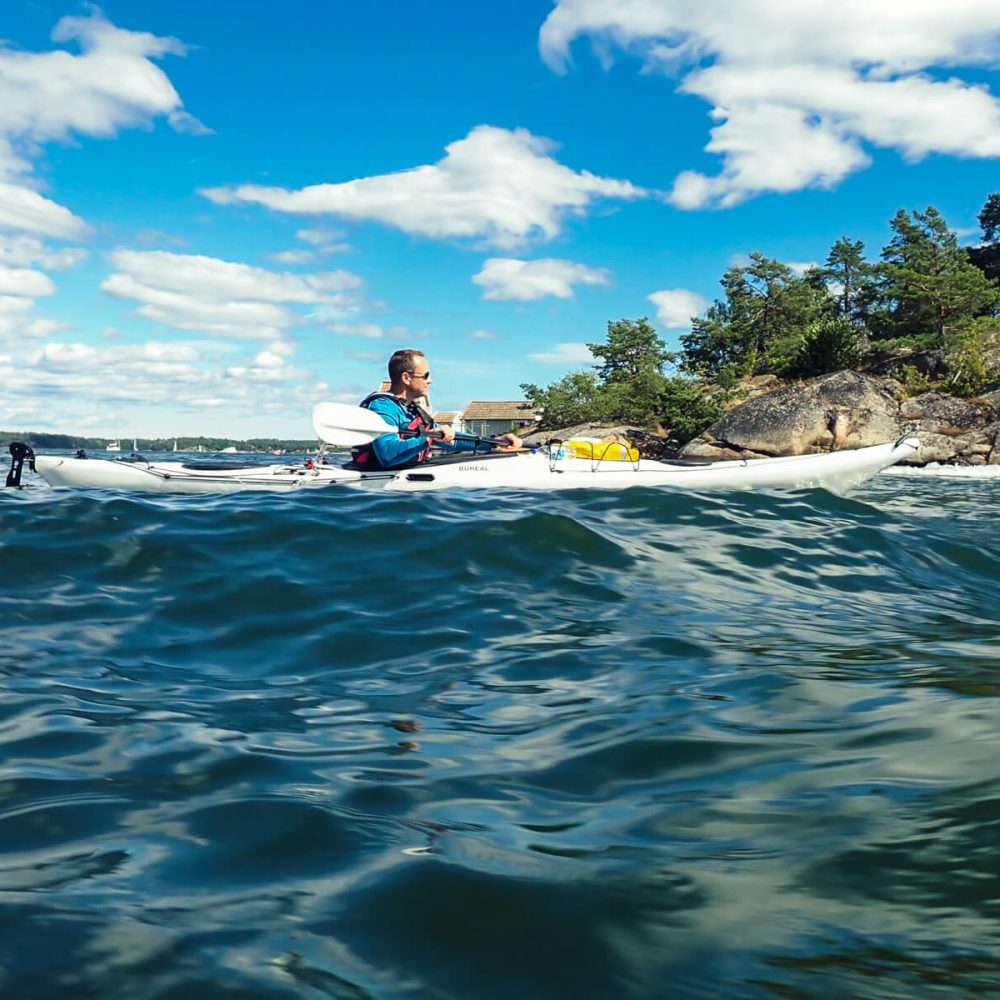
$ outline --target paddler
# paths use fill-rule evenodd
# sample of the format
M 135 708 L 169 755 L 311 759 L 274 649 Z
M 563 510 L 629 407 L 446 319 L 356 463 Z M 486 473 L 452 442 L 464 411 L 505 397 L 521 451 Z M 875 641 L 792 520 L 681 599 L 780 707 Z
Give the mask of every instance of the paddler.
M 473 440 L 457 440 L 450 427 L 435 425 L 433 418 L 420 404 L 420 399 L 426 402 L 432 379 L 427 359 L 420 351 L 402 348 L 392 354 L 388 362 L 389 390 L 370 393 L 359 405 L 379 414 L 394 429 L 376 438 L 372 442 L 352 449 L 353 464 L 369 469 L 387 469 L 398 468 L 424 461 L 430 457 L 432 446 L 451 452 L 479 450 L 495 446 Z M 502 451 L 511 451 L 521 447 L 521 440 L 511 432 L 498 436 L 509 443 L 495 447 Z M 432 429 L 434 436 L 424 436 Z

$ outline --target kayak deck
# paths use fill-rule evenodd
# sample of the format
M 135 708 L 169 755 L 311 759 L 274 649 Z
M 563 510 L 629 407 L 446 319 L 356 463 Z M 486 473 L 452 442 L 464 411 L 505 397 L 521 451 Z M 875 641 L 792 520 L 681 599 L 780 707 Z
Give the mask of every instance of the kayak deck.
M 152 462 L 65 456 L 38 455 L 33 457 L 32 468 L 51 486 L 57 488 L 113 489 L 148 493 L 200 495 L 248 491 L 285 492 L 341 485 L 365 485 L 370 479 L 380 484 L 391 477 L 391 473 L 363 474 L 344 469 L 337 465 L 229 465 L 219 462 Z
M 584 488 L 615 489 L 647 487 L 717 490 L 824 488 L 839 493 L 849 491 L 881 471 L 918 452 L 919 440 L 901 437 L 898 441 L 854 450 L 760 459 L 707 462 L 703 460 L 612 460 L 571 457 L 556 447 L 521 452 L 453 455 L 406 469 L 364 472 L 346 465 L 308 462 L 301 465 L 232 465 L 221 462 L 150 462 L 138 456 L 131 460 L 33 454 L 25 445 L 10 445 L 26 450 L 31 468 L 53 487 L 111 489 L 152 493 L 210 494 L 255 490 L 282 492 L 339 486 L 383 489 L 390 492 L 422 492 L 446 489 L 499 489 L 558 490 Z
M 633 487 L 670 487 L 697 490 L 729 490 L 823 488 L 845 494 L 883 469 L 916 453 L 920 446 L 917 438 L 901 438 L 895 442 L 847 451 L 747 460 L 703 462 L 613 461 L 560 457 L 557 452 L 542 451 L 512 455 L 507 462 L 489 461 L 487 455 L 441 465 L 430 463 L 402 471 L 385 484 L 384 489 L 393 492 L 418 492 L 454 488 L 490 488 L 556 490 L 579 488 L 617 489 Z

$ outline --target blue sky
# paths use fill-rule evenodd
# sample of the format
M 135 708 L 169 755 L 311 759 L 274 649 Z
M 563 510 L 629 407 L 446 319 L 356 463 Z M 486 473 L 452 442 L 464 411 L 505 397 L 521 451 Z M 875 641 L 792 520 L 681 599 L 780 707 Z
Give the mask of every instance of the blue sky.
M 980 235 L 975 216 L 1000 184 L 1000 5 L 994 0 L 811 3 L 800 0 L 559 0 L 517 0 L 504 4 L 394 0 L 219 4 L 180 0 L 109 0 L 100 7 L 56 0 L 16 0 L 0 15 L 0 427 L 121 436 L 204 434 L 309 438 L 311 406 L 321 400 L 356 401 L 380 380 L 388 354 L 402 346 L 425 350 L 433 373 L 432 402 L 436 409 L 460 409 L 471 399 L 518 399 L 521 382 L 547 384 L 589 363 L 585 343 L 604 340 L 608 320 L 647 315 L 671 347 L 718 292 L 722 272 L 754 250 L 795 265 L 821 261 L 840 236 L 863 240 L 872 259 L 891 236 L 887 222 L 897 210 L 936 206 L 967 243 Z

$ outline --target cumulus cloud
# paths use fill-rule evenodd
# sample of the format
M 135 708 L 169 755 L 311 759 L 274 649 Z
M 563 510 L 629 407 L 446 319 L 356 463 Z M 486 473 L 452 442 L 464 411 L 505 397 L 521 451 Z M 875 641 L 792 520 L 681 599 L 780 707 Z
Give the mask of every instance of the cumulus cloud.
M 201 360 L 202 354 L 198 349 L 190 345 L 152 341 L 137 345 L 117 345 L 113 347 L 97 347 L 80 343 L 47 343 L 42 349 L 42 357 L 50 368 L 70 368 L 82 365 L 102 365 L 109 366 L 137 364 L 167 366 L 187 364 Z
M 270 255 L 275 262 L 290 265 L 303 265 L 312 263 L 324 256 L 336 253 L 344 253 L 351 249 L 347 243 L 341 241 L 341 234 L 325 229 L 303 229 L 296 232 L 296 237 L 306 243 L 308 247 L 283 251 Z
M 549 350 L 528 355 L 529 360 L 546 363 L 551 363 L 567 365 L 592 364 L 596 361 L 585 343 L 569 342 L 560 342 Z
M 11 345 L 22 345 L 25 340 L 36 340 L 57 335 L 69 329 L 67 324 L 48 317 L 37 315 L 34 311 L 35 299 L 32 295 L 24 294 L 27 290 L 23 283 L 19 285 L 16 278 L 9 282 L 17 294 L 0 294 L 0 346 Z
M 361 337 L 371 339 L 380 339 L 384 337 L 385 331 L 380 325 L 372 323 L 333 323 L 328 327 L 332 332 L 347 336 Z
M 186 131 L 207 131 L 183 109 L 180 97 L 165 74 L 153 61 L 167 54 L 184 55 L 186 47 L 175 39 L 121 29 L 109 22 L 98 8 L 90 5 L 88 17 L 63 17 L 51 32 L 54 43 L 77 43 L 80 55 L 63 50 L 34 53 L 13 49 L 0 42 L 0 227 L 61 239 L 78 239 L 86 232 L 86 224 L 68 209 L 38 193 L 31 178 L 33 162 L 45 142 L 68 142 L 76 135 L 108 137 L 125 128 L 143 125 L 162 115 L 173 127 Z
M 408 233 L 435 239 L 460 238 L 508 249 L 535 239 L 550 239 L 557 235 L 567 217 L 584 214 L 598 199 L 632 200 L 648 193 L 626 181 L 599 177 L 586 171 L 576 172 L 552 158 L 553 144 L 522 129 L 510 130 L 482 125 L 446 147 L 446 156 L 436 163 L 404 171 L 337 183 L 318 184 L 296 190 L 248 184 L 205 189 L 201 193 L 217 204 L 256 203 L 284 213 L 327 214 L 357 222 L 372 221 L 398 228 Z
M 657 310 L 657 319 L 665 328 L 690 328 L 692 317 L 698 316 L 708 308 L 709 304 L 703 297 L 692 291 L 684 289 L 668 289 L 655 292 L 648 296 L 649 301 L 653 303 Z
M 87 258 L 89 253 L 82 248 L 68 247 L 52 249 L 41 240 L 34 237 L 21 234 L 18 235 L 0 232 L 0 263 L 15 267 L 24 267 L 36 264 L 49 270 L 60 271 L 69 269 Z
M 248 364 L 232 366 L 227 369 L 227 375 L 232 378 L 251 381 L 256 383 L 265 382 L 283 382 L 303 380 L 309 377 L 309 373 L 302 369 L 289 365 L 286 359 L 286 351 L 281 350 L 266 349 L 257 353 Z
M 39 241 L 30 239 L 7 241 L 0 233 L 0 343 L 20 341 L 58 335 L 69 328 L 66 323 L 34 313 L 34 309 L 37 299 L 51 295 L 57 290 L 50 277 L 42 271 L 30 266 L 41 258 L 52 263 L 66 263 L 68 259 L 45 249 Z
M 911 161 L 932 154 L 988 158 L 1000 157 L 1000 102 L 985 88 L 956 77 L 957 67 L 993 66 L 1000 57 L 1000 6 L 993 0 L 968 0 L 947 6 L 934 0 L 873 4 L 865 0 L 845 0 L 836 6 L 799 3 L 794 0 L 704 0 L 696 5 L 683 0 L 622 0 L 614 5 L 599 0 L 559 0 L 540 31 L 540 52 L 556 71 L 565 71 L 574 40 L 587 35 L 606 63 L 615 47 L 636 54 L 649 70 L 678 76 L 680 92 L 699 96 L 711 105 L 712 128 L 706 150 L 721 157 L 722 170 L 714 176 L 686 170 L 677 177 L 669 199 L 679 207 L 731 206 L 762 192 L 788 192 L 808 187 L 829 188 L 870 163 L 870 147 L 892 148 Z
M 536 300 L 549 296 L 566 299 L 573 298 L 573 284 L 596 285 L 607 285 L 611 282 L 606 269 L 595 269 L 572 261 L 550 258 L 534 260 L 521 260 L 510 258 L 492 258 L 485 261 L 481 271 L 471 280 L 484 288 L 483 298 L 489 300 Z
M 302 322 L 302 316 L 292 306 L 308 306 L 313 310 L 347 308 L 362 281 L 358 276 L 342 271 L 303 275 L 274 272 L 251 266 L 198 255 L 181 255 L 163 251 L 118 250 L 110 256 L 115 271 L 99 286 L 116 299 L 138 303 L 137 315 L 183 330 L 198 330 L 218 336 L 245 339 L 281 339 L 284 331 Z
M 275 341 L 235 361 L 215 343 L 149 341 L 141 344 L 117 343 L 100 347 L 82 343 L 47 343 L 32 347 L 19 342 L 17 361 L 31 369 L 30 392 L 18 382 L 0 396 L 0 426 L 20 426 L 66 431 L 126 436 L 134 434 L 223 433 L 239 437 L 276 431 L 259 427 L 261 417 L 284 421 L 289 436 L 311 437 L 308 419 L 309 404 L 329 395 L 340 396 L 310 373 L 288 362 L 295 349 L 289 341 Z M 258 421 L 258 429 L 239 428 L 250 419 Z M 228 420 L 228 429 L 223 429 L 219 421 Z
M 85 222 L 70 211 L 23 185 L 0 181 L 0 228 L 28 232 L 42 236 L 64 239 L 79 239 L 86 231 Z M 3 154 L 0 150 L 0 170 L 2 170 Z
M 0 265 L 0 295 L 9 295 L 35 298 L 51 294 L 55 291 L 55 287 L 49 277 L 42 272 L 28 268 L 17 268 Z

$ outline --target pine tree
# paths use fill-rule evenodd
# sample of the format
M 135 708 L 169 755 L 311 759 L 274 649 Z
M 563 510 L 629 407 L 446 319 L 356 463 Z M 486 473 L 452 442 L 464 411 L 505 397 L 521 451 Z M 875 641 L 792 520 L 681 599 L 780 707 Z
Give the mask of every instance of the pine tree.
M 913 337 L 932 332 L 938 345 L 944 345 L 947 327 L 968 321 L 976 316 L 995 312 L 1000 304 L 1000 293 L 992 282 L 970 261 L 940 214 L 932 205 L 925 212 L 898 210 L 890 225 L 896 235 L 882 251 L 882 294 L 889 305 L 889 331 L 892 336 Z
M 970 261 L 983 272 L 988 279 L 1000 283 L 1000 193 L 991 193 L 978 217 L 984 238 L 979 246 L 967 249 Z
M 819 269 L 819 274 L 830 289 L 830 293 L 835 305 L 835 314 L 854 322 L 864 322 L 866 309 L 871 300 L 875 281 L 876 268 L 864 258 L 864 242 L 843 237 L 834 243 L 827 257 L 824 268 Z

